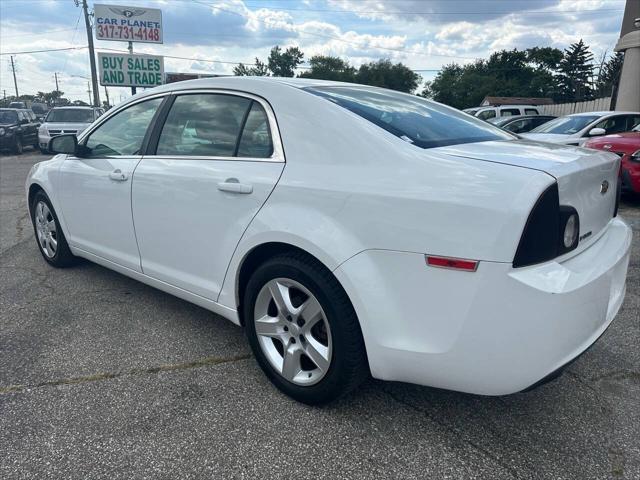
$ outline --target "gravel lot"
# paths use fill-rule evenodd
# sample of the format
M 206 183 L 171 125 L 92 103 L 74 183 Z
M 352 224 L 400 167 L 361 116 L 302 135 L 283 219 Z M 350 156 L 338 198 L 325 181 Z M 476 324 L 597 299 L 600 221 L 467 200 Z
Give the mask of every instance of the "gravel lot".
M 559 379 L 530 393 L 497 398 L 482 397 L 396 383 L 368 382 L 361 390 L 337 403 L 321 409 L 296 404 L 273 389 L 251 357 L 241 329 L 207 311 L 88 262 L 71 269 L 56 270 L 47 266 L 37 250 L 25 204 L 23 184 L 30 165 L 46 157 L 29 151 L 20 157 L 0 155 L 0 478 L 297 478 L 395 478 L 640 479 L 640 199 L 626 199 L 620 213 L 635 229 L 626 301 L 619 315 L 604 337 Z

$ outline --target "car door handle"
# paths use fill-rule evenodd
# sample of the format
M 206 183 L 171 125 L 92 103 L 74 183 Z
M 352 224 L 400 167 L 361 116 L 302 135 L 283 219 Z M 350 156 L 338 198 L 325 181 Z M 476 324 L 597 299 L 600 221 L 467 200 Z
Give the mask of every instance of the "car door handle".
M 122 182 L 127 180 L 128 179 L 128 175 L 124 173 L 119 169 L 116 169 L 109 174 L 109 178 L 112 180 Z
M 253 191 L 253 186 L 249 184 L 245 184 L 241 183 L 235 178 L 230 178 L 225 181 L 218 183 L 218 190 L 227 192 L 243 194 L 251 194 Z

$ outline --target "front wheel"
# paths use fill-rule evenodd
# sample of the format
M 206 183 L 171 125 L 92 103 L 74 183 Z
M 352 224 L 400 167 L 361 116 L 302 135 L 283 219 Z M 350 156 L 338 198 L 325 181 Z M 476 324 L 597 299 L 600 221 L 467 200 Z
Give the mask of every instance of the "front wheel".
M 48 197 L 43 191 L 39 191 L 34 197 L 31 209 L 31 216 L 38 247 L 43 257 L 50 265 L 60 268 L 70 266 L 76 263 L 77 259 L 71 252 L 54 210 Z
M 309 404 L 322 404 L 333 400 L 357 387 L 368 374 L 368 367 L 364 343 L 356 314 L 346 294 L 332 273 L 316 260 L 303 254 L 293 253 L 274 257 L 259 267 L 250 279 L 245 290 L 243 310 L 246 330 L 250 345 L 259 364 L 270 380 L 282 391 L 296 400 Z

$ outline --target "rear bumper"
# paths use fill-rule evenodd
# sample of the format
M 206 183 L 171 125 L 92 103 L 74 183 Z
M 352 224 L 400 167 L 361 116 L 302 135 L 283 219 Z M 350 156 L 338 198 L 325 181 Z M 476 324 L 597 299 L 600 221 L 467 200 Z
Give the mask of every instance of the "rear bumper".
M 346 262 L 335 271 L 353 302 L 360 319 L 372 373 L 376 378 L 414 383 L 479 394 L 494 395 L 514 393 L 528 388 L 574 359 L 598 339 L 613 320 L 623 302 L 632 232 L 622 220 L 614 218 L 602 236 L 584 251 L 568 260 L 515 269 L 509 263 L 481 262 L 475 273 L 426 267 L 423 254 L 373 250 L 362 252 Z

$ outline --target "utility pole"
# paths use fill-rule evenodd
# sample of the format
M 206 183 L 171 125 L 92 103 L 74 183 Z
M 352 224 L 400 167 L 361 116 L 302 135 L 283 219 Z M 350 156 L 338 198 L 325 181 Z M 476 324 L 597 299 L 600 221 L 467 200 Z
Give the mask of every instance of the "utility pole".
M 58 72 L 54 72 L 55 81 L 56 87 L 56 91 L 59 91 L 59 87 L 57 73 Z
M 133 54 L 133 43 L 134 42 L 130 41 L 128 43 L 128 48 L 129 54 Z M 135 95 L 136 93 L 136 87 L 132 85 L 131 90 L 132 95 Z
M 19 96 L 17 82 L 16 77 L 14 59 L 13 61 L 13 56 L 10 56 L 11 65 L 13 76 L 14 84 L 15 88 L 15 92 L 16 100 Z
M 90 82 L 87 82 L 87 86 L 88 88 L 87 92 L 89 96 L 89 104 L 91 104 L 92 100 L 92 94 L 91 96 L 92 91 L 91 89 Z
M 100 102 L 96 69 L 94 46 L 93 40 L 93 36 L 89 18 L 88 8 L 86 0 L 82 0 L 82 6 L 84 14 L 85 23 L 88 42 L 90 62 L 91 72 L 91 80 L 93 87 L 93 102 L 94 106 L 100 106 Z
M 107 104 L 107 108 L 111 107 L 110 106 L 109 96 L 107 86 L 104 87 L 106 99 Z

